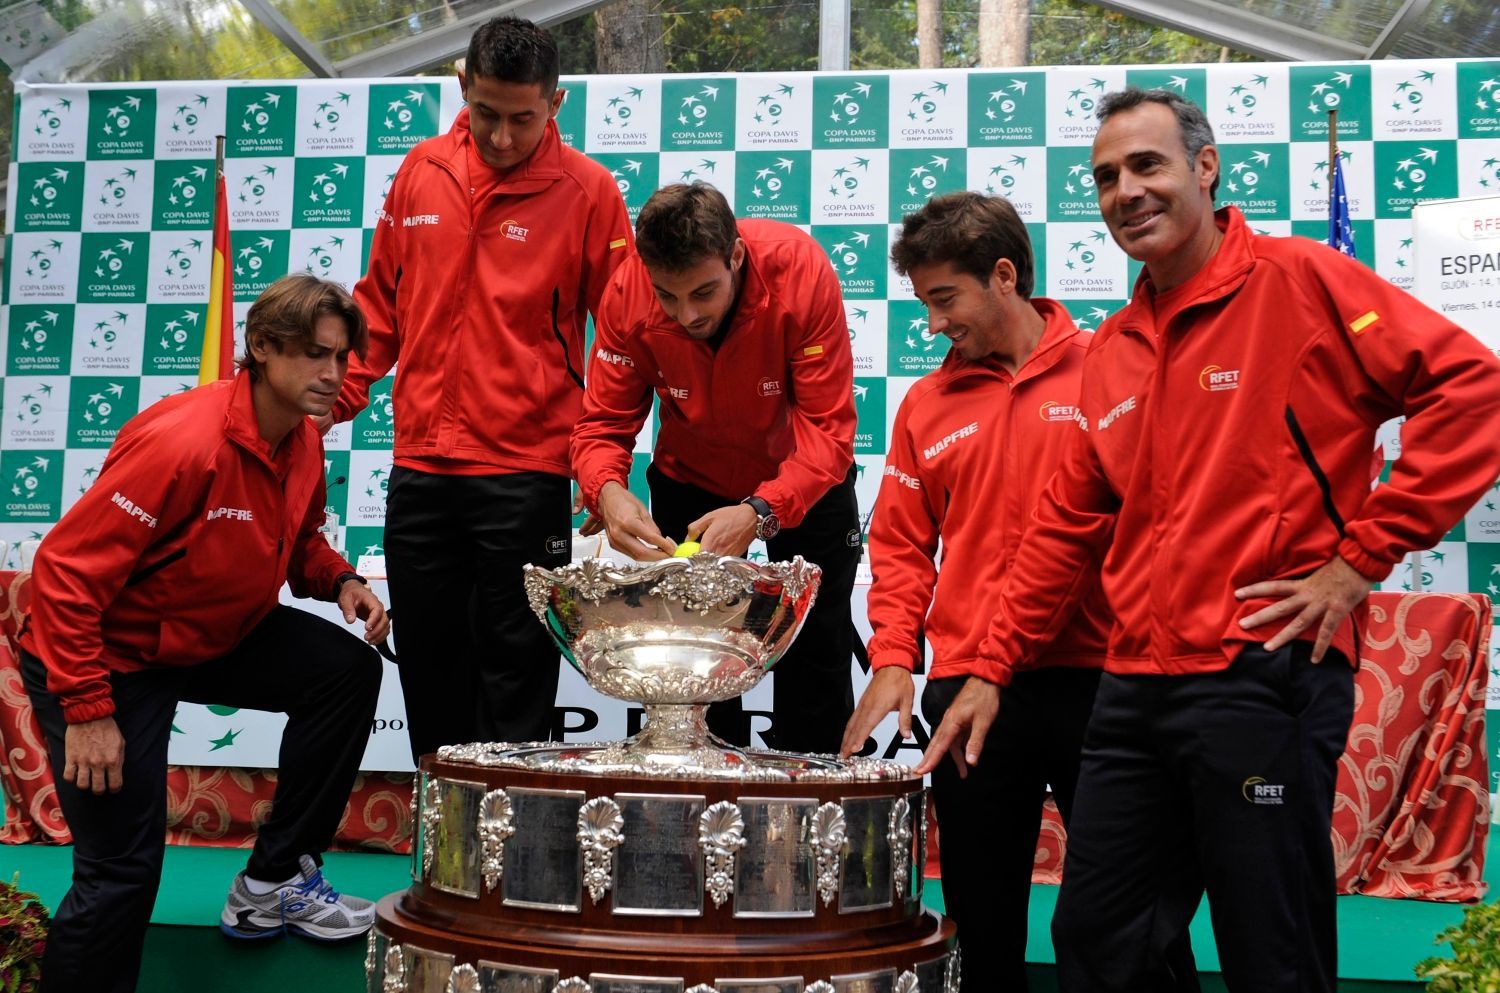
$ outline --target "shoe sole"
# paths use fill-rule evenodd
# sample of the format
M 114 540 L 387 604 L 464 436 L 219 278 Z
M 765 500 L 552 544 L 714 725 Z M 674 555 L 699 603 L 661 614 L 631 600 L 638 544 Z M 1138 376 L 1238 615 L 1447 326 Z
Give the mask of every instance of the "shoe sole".
M 279 937 L 286 932 L 286 928 L 282 927 L 250 931 L 242 930 L 234 926 L 221 921 L 218 927 L 224 935 L 237 940 L 250 941 L 256 941 Z

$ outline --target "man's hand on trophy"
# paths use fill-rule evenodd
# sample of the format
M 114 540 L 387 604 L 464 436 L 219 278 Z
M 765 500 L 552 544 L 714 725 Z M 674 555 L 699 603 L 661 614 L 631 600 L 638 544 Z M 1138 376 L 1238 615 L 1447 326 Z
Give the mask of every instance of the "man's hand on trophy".
M 914 698 L 914 681 L 911 673 L 900 666 L 890 665 L 877 670 L 861 697 L 845 729 L 839 752 L 840 758 L 848 758 L 863 748 L 869 735 L 886 715 L 894 711 L 899 714 L 899 730 L 904 741 L 912 738 L 912 714 Z
M 602 519 L 609 543 L 616 550 L 638 561 L 654 561 L 669 557 L 675 549 L 675 543 L 661 534 L 643 503 L 619 483 L 610 481 L 600 490 L 598 514 Z
M 988 733 L 999 712 L 1001 687 L 976 676 L 970 676 L 949 707 L 914 772 L 920 775 L 930 773 L 939 765 L 945 754 L 951 756 L 961 778 L 965 778 L 970 767 L 977 765 Z
M 756 534 L 757 518 L 755 510 L 747 504 L 737 504 L 712 511 L 689 524 L 688 529 L 689 538 L 696 536 L 703 550 L 717 555 L 743 557 Z

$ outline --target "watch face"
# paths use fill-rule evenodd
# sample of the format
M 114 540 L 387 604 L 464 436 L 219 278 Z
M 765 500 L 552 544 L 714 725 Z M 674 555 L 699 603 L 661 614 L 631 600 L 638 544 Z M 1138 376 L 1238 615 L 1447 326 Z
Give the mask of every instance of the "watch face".
M 780 530 L 779 519 L 773 514 L 769 514 L 759 519 L 756 536 L 762 540 L 768 540 L 776 536 Z

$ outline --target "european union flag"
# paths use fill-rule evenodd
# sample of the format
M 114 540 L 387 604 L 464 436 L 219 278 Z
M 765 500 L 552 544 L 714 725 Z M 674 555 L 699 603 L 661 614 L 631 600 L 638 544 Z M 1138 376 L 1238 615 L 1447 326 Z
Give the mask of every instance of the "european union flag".
M 1332 155 L 1333 165 L 1333 177 L 1330 186 L 1329 211 L 1329 228 L 1327 242 L 1329 246 L 1352 258 L 1356 257 L 1356 253 L 1340 155 L 1336 152 Z

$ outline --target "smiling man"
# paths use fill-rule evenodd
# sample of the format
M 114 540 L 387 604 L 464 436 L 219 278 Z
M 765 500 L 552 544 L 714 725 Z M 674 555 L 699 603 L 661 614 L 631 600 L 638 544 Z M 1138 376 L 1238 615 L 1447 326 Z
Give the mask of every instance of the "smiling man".
M 547 31 L 527 21 L 505 16 L 482 25 L 473 35 L 459 80 L 466 103 L 449 132 L 415 146 L 403 161 L 376 222 L 368 270 L 354 291 L 370 322 L 370 355 L 354 363 L 328 423 L 349 420 L 368 404 L 370 387 L 394 366 L 394 465 L 389 478 L 384 539 L 407 721 L 414 759 L 447 744 L 480 740 L 545 741 L 552 735 L 559 669 L 557 650 L 526 604 L 521 569 L 527 563 L 556 566 L 570 559 L 572 533 L 568 436 L 582 407 L 585 324 L 632 240 L 628 216 L 614 180 L 606 169 L 563 144 L 553 117 L 563 102 L 556 45 Z
M 637 222 L 637 252 L 614 276 L 600 313 L 583 414 L 572 436 L 572 458 L 584 499 L 595 515 L 581 533 L 606 529 L 611 546 L 635 559 L 654 560 L 673 554 L 678 539 L 698 540 L 706 552 L 741 557 L 758 537 L 776 561 L 800 554 L 823 569 L 822 585 L 800 635 L 775 671 L 773 746 L 784 750 L 834 752 L 853 707 L 851 669 L 853 638 L 850 598 L 862 541 L 854 492 L 853 439 L 855 424 L 852 358 L 840 286 L 826 254 L 810 236 L 791 225 L 765 220 L 737 221 L 721 193 L 708 184 L 662 187 L 643 207 Z M 659 403 L 660 427 L 650 468 L 651 509 L 627 490 L 635 440 L 651 410 L 653 394 Z M 750 739 L 738 699 L 709 707 L 709 726 L 722 738 L 744 746 Z
M 48 938 L 41 988 L 49 993 L 133 990 L 160 876 L 165 845 L 167 751 L 179 700 L 287 713 L 275 798 L 246 866 L 232 886 L 219 923 L 231 937 L 261 939 L 291 931 L 324 941 L 351 938 L 367 931 L 375 916 L 371 902 L 337 894 L 318 866 L 339 822 L 368 740 L 382 673 L 375 651 L 329 621 L 277 602 L 283 582 L 298 596 L 338 602 L 346 621 L 364 618 L 364 640 L 379 643 L 388 629 L 383 605 L 320 532 L 325 502 L 323 448 L 310 416 L 326 415 L 340 388 L 351 353 L 366 347 L 365 321 L 344 289 L 304 274 L 278 279 L 249 309 L 240 375 L 156 402 L 123 426 L 94 484 L 47 535 L 35 556 L 33 605 L 20 634 L 22 675 L 50 750 L 59 801 L 74 839 L 72 887 L 58 906 Z
M 1433 546 L 1500 474 L 1500 363 L 1474 337 L 1353 260 L 1313 240 L 1255 235 L 1236 208 L 1213 209 L 1220 160 L 1203 110 L 1170 92 L 1131 89 L 1102 98 L 1092 160 L 1101 213 L 1117 243 L 1145 267 L 1129 305 L 1103 323 L 1085 362 L 1079 405 L 1084 426 L 1054 476 L 1008 572 L 975 672 L 950 708 L 919 768 L 978 764 L 1003 694 L 1064 629 L 1089 575 L 1098 569 L 1115 622 L 1085 743 L 1053 933 L 1063 990 L 1142 991 L 1164 937 L 1181 933 L 1206 887 L 1224 979 L 1236 991 L 1333 991 L 1336 981 L 1335 875 L 1330 833 L 1337 768 L 1353 714 L 1353 678 L 1367 593 L 1410 551 Z M 1402 453 L 1388 479 L 1371 488 L 1370 456 L 1380 424 L 1404 416 Z

